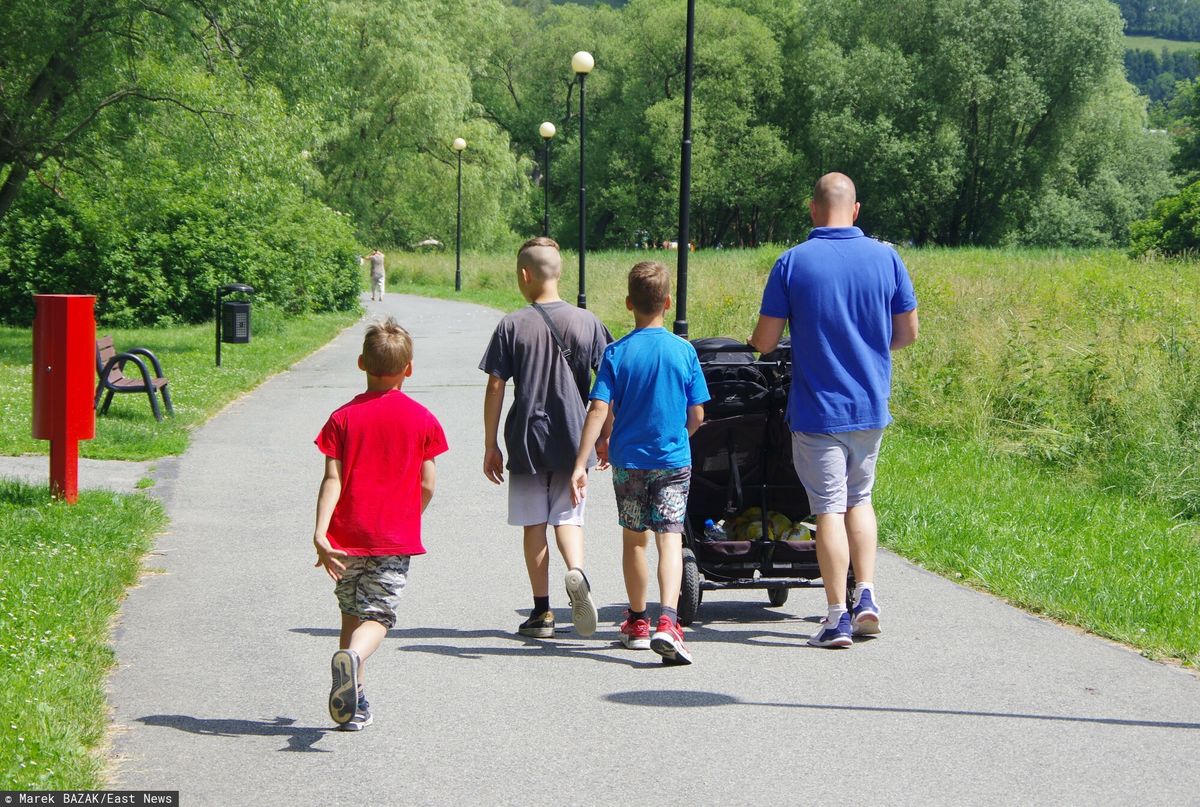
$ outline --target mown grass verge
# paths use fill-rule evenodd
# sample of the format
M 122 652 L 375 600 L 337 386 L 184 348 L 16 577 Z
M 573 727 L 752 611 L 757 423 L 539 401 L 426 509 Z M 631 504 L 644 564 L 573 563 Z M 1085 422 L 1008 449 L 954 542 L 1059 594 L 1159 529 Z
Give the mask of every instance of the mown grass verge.
M 1003 596 L 1016 604 L 1127 643 L 1149 654 L 1200 666 L 1200 524 L 1200 263 L 1133 260 L 1117 252 L 912 249 L 902 251 L 920 298 L 921 341 L 896 356 L 893 411 L 896 418 L 880 483 L 882 542 L 919 564 Z M 764 279 L 781 249 L 697 252 L 690 257 L 688 312 L 690 336 L 747 336 L 754 325 Z M 474 301 L 510 311 L 523 303 L 514 286 L 513 255 L 463 255 L 463 292 L 453 292 L 454 256 L 393 253 L 389 255 L 389 290 Z M 632 263 L 649 257 L 675 268 L 675 252 L 589 253 L 587 304 L 619 336 L 633 325 L 624 305 L 625 276 Z M 575 301 L 577 257 L 565 252 L 562 297 Z
M 137 346 L 149 348 L 159 356 L 169 381 L 176 415 L 158 424 L 153 417 L 145 394 L 116 395 L 106 416 L 96 418 L 96 439 L 80 443 L 81 456 L 105 459 L 144 460 L 182 453 L 187 446 L 189 433 L 236 397 L 325 344 L 338 332 L 358 319 L 360 311 L 290 317 L 260 306 L 253 313 L 251 344 L 223 346 L 221 369 L 214 366 L 214 333 L 212 324 L 165 328 L 115 329 L 98 326 L 97 335 L 112 335 L 119 350 Z M 0 327 L 0 455 L 48 452 L 48 443 L 31 438 L 31 333 L 29 329 Z
M 127 587 L 137 580 L 140 559 L 166 521 L 161 505 L 146 496 L 84 491 L 75 506 L 50 499 L 48 488 L 0 479 L 0 546 L 5 560 L 0 579 L 0 777 L 6 789 L 93 789 L 102 786 L 103 760 L 94 752 L 104 739 L 108 718 L 104 684 L 115 657 L 110 645 L 110 624 Z

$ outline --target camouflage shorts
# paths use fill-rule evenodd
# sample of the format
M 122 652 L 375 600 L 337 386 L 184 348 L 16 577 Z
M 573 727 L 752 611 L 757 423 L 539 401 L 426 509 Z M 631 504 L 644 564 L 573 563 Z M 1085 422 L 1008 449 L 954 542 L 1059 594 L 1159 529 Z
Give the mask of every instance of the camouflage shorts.
M 336 585 L 335 592 L 341 611 L 365 621 L 377 621 L 389 629 L 395 625 L 397 605 L 407 582 L 410 559 L 408 555 L 388 555 L 384 556 L 349 556 L 344 558 L 345 569 Z
M 663 470 L 627 469 L 613 467 L 613 480 L 621 526 L 639 532 L 647 530 L 666 533 L 682 533 L 690 485 L 691 467 Z

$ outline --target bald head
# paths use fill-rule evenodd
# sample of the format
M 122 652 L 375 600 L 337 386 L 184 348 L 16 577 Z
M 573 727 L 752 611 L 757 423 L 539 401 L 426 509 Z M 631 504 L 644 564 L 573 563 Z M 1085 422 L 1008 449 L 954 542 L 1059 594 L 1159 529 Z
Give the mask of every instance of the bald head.
M 562 268 L 562 262 L 558 244 L 554 240 L 547 237 L 538 237 L 528 240 L 523 244 L 518 253 L 518 269 L 524 269 L 528 271 L 532 280 L 539 282 L 556 280 L 561 276 Z
M 810 210 L 814 225 L 819 226 L 851 226 L 857 216 L 859 208 L 854 184 L 848 176 L 833 171 L 821 177 L 814 186 Z

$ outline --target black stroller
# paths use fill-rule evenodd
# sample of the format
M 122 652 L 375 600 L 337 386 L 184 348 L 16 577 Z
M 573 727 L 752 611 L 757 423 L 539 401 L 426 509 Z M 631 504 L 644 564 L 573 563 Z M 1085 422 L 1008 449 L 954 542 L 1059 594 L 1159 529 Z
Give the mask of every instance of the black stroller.
M 794 468 L 786 409 L 791 370 L 791 350 L 786 342 L 775 351 L 756 359 L 754 348 L 732 339 L 718 337 L 693 340 L 712 398 L 706 406 L 706 420 L 691 438 L 692 475 L 684 534 L 682 588 L 678 608 L 679 622 L 688 626 L 695 618 L 705 590 L 765 588 L 771 606 L 783 606 L 791 588 L 821 586 L 808 499 Z M 707 521 L 724 522 L 724 537 L 711 541 L 704 528 Z

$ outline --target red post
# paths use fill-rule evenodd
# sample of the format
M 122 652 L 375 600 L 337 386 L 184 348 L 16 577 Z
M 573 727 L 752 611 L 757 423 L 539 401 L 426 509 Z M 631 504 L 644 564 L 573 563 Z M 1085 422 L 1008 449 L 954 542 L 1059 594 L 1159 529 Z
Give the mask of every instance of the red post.
M 94 311 L 95 297 L 91 295 L 34 295 L 35 311 L 33 330 L 32 437 L 50 441 L 50 485 L 52 494 L 74 504 L 78 496 L 78 440 L 94 438 L 94 393 L 96 386 L 96 356 Z

